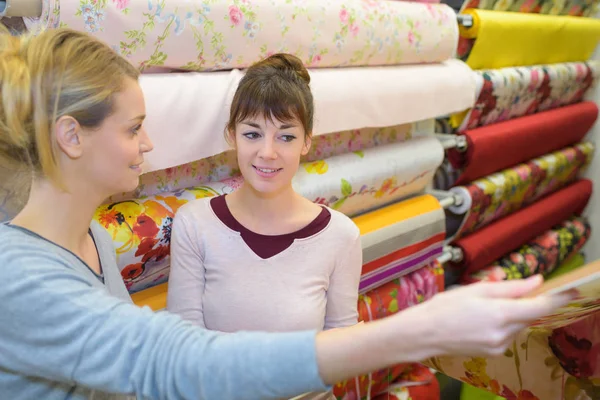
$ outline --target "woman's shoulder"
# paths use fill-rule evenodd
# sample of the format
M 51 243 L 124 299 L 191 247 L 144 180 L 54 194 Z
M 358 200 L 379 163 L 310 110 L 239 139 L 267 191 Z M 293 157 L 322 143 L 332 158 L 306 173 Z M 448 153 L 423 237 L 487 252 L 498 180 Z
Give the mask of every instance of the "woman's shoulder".
M 330 225 L 330 229 L 337 235 L 349 241 L 353 241 L 357 239 L 360 235 L 359 229 L 352 219 L 346 215 L 338 211 L 328 207 L 322 206 L 329 212 L 331 216 Z
M 216 197 L 210 197 L 206 198 L 201 198 L 190 201 L 180 207 L 175 214 L 174 219 L 184 219 L 188 220 L 195 221 L 199 219 L 205 221 L 207 216 L 213 214 L 210 205 L 211 201 Z
M 6 270 L 15 271 L 15 268 L 20 271 L 30 268 L 51 268 L 52 265 L 62 268 L 65 266 L 72 268 L 74 263 L 72 261 L 73 256 L 66 250 L 32 232 L 20 227 L 4 224 L 0 224 L 0 267 L 3 271 L 3 277 Z

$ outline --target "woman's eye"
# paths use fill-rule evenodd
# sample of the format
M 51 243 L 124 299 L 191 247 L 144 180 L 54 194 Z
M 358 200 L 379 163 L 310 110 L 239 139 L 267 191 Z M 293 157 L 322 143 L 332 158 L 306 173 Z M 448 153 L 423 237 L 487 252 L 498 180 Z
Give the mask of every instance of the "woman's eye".
M 141 124 L 136 126 L 131 130 L 132 134 L 137 135 L 139 132 L 142 126 Z
M 260 134 L 256 132 L 249 132 L 242 135 L 249 139 L 256 139 L 260 137 Z
M 296 139 L 296 137 L 292 135 L 282 135 L 282 140 L 285 142 L 290 142 Z

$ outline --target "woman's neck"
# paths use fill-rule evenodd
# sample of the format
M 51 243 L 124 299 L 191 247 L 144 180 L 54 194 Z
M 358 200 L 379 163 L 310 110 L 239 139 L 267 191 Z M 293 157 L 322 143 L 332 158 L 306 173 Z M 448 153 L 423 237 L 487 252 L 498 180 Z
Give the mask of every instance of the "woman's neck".
M 254 232 L 271 235 L 292 232 L 303 227 L 318 215 L 320 209 L 296 193 L 291 186 L 278 192 L 265 195 L 255 190 L 249 185 L 243 184 L 238 190 L 227 196 L 227 205 L 233 216 L 243 225 Z
M 66 193 L 49 182 L 37 179 L 32 185 L 27 203 L 10 223 L 28 229 L 53 242 L 77 254 L 85 243 L 92 218 L 97 207 L 101 204 L 102 200 L 94 199 L 84 191 L 73 191 Z

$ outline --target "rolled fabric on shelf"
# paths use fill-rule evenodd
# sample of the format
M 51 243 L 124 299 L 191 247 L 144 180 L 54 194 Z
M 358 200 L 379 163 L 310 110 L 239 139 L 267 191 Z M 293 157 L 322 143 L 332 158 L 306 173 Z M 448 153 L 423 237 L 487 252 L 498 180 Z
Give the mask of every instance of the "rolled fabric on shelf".
M 91 33 L 107 43 L 142 70 L 151 67 L 183 70 L 208 71 L 245 68 L 264 57 L 277 52 L 296 53 L 310 68 L 323 67 L 432 63 L 452 58 L 458 39 L 458 30 L 454 12 L 448 5 L 352 0 L 305 0 L 301 2 L 266 0 L 241 1 L 233 0 L 212 1 L 192 0 L 100 1 L 60 0 L 44 0 L 41 18 L 25 19 L 31 32 L 62 26 Z
M 588 0 L 584 1 L 578 0 L 565 0 L 563 1 L 549 0 L 465 0 L 458 12 L 461 13 L 465 10 L 472 8 L 488 10 L 540 14 L 561 15 L 565 15 L 581 17 L 594 17 L 598 9 L 599 0 Z M 459 41 L 457 53 L 457 57 L 464 60 L 467 58 L 474 44 L 475 39 L 463 37 L 459 37 Z
M 461 6 L 460 11 L 470 8 L 527 13 L 542 14 L 559 15 L 582 16 L 593 17 L 600 1 L 596 0 L 588 0 L 584 2 L 577 0 L 567 0 L 559 2 L 552 0 L 535 0 L 531 1 L 519 0 L 510 0 L 506 2 L 499 0 L 490 0 L 486 1 L 476 0 L 465 0 Z
M 461 249 L 463 254 L 463 259 L 459 262 L 452 262 L 447 265 L 462 272 L 463 277 L 479 271 L 504 255 L 518 248 L 563 221 L 582 212 L 586 206 L 592 193 L 592 181 L 583 179 L 573 183 L 566 187 L 545 197 L 526 207 L 492 223 L 477 231 L 454 242 L 453 245 Z
M 128 193 L 113 197 L 111 200 L 145 197 L 195 186 L 202 184 L 224 180 L 239 174 L 236 151 L 232 150 L 220 154 L 175 167 L 164 169 L 143 174 L 140 179 L 140 184 L 134 193 Z M 408 140 L 417 133 L 415 124 L 405 124 L 381 128 L 366 128 L 332 133 L 312 137 L 311 146 L 308 154 L 302 158 L 303 163 L 321 160 L 351 152 L 362 151 L 375 147 Z
M 423 121 L 440 115 L 463 110 L 471 106 L 475 100 L 475 82 L 473 73 L 462 61 L 450 60 L 438 64 L 326 69 L 309 69 L 315 110 L 314 136 L 369 127 L 386 127 Z M 218 154 L 231 149 L 224 136 L 224 129 L 229 117 L 229 108 L 239 81 L 244 74 L 239 69 L 226 72 L 198 73 L 149 74 L 141 75 L 140 82 L 146 100 L 147 118 L 144 124 L 156 148 L 145 156 L 144 173 L 185 164 Z
M 422 192 L 431 181 L 444 156 L 444 151 L 439 141 L 434 136 L 422 136 L 403 142 L 379 146 L 368 150 L 340 155 L 327 159 L 303 164 L 293 179 L 292 183 L 295 190 L 311 201 L 329 206 L 348 215 L 353 216 Z
M 598 106 L 592 102 L 584 102 L 536 114 L 463 132 L 466 137 L 468 145 L 466 152 L 461 152 L 451 149 L 446 153 L 454 166 L 463 170 L 454 184 L 462 185 L 493 173 L 576 143 L 583 139 L 595 122 L 598 114 Z
M 460 36 L 469 39 L 475 39 L 472 49 L 466 58 L 466 62 L 472 69 L 482 69 L 582 61 L 590 59 L 600 38 L 600 22 L 596 19 L 580 17 L 546 15 L 475 9 L 466 9 L 461 14 L 471 16 L 473 20 L 472 27 L 460 26 Z
M 430 195 L 423 195 L 399 202 L 353 218 L 361 233 L 361 238 L 363 253 L 363 265 L 361 279 L 359 285 L 359 293 L 363 293 L 381 286 L 391 281 L 434 262 L 443 252 L 443 244 L 445 237 L 445 220 L 442 208 L 436 198 Z
M 451 116 L 450 121 L 452 125 L 461 131 L 504 121 L 580 102 L 589 89 L 597 82 L 600 71 L 600 61 L 579 62 L 492 69 L 474 71 L 477 85 L 476 93 L 477 99 L 474 105 L 468 110 Z
M 463 283 L 472 283 L 482 281 L 493 281 L 523 279 L 536 274 L 547 276 L 570 258 L 578 253 L 590 237 L 591 229 L 588 221 L 584 218 L 576 217 L 563 222 L 542 234 L 515 251 L 508 254 L 481 270 L 463 278 Z
M 560 150 L 515 166 L 472 182 L 467 185 L 454 187 L 449 189 L 460 196 L 463 200 L 460 206 L 450 206 L 448 210 L 448 216 L 453 223 L 456 219 L 459 224 L 457 231 L 453 236 L 454 240 L 477 230 L 502 217 L 511 213 L 564 186 L 573 181 L 587 168 L 593 157 L 595 146 L 589 142 L 584 142 L 572 147 L 568 147 Z

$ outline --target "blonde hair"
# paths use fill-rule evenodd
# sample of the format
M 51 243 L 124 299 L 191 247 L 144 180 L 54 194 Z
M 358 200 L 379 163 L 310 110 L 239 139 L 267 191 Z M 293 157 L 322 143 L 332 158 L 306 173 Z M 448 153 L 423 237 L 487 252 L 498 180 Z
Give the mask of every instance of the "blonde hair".
M 137 80 L 140 72 L 105 44 L 87 34 L 68 29 L 47 30 L 37 35 L 12 36 L 0 26 L 0 157 L 12 165 L 25 165 L 38 174 L 62 186 L 57 160 L 57 147 L 53 132 L 55 123 L 61 116 L 72 116 L 82 127 L 97 128 L 113 110 L 113 95 L 122 90 L 126 77 Z

